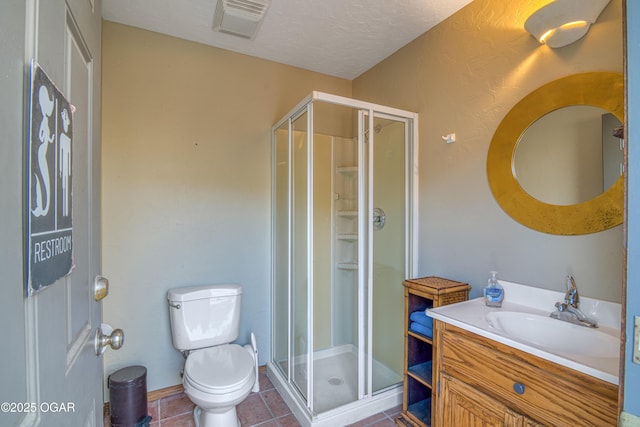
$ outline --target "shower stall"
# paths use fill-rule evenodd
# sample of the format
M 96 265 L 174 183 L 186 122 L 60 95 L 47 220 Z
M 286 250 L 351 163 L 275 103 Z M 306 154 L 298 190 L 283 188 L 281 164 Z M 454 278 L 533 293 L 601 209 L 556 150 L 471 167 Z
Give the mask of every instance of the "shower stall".
M 267 365 L 268 375 L 303 426 L 330 426 L 345 425 L 400 404 L 403 354 L 403 279 L 415 275 L 413 260 L 416 256 L 415 219 L 417 114 L 392 108 L 314 91 L 272 128 L 272 326 L 271 358 Z

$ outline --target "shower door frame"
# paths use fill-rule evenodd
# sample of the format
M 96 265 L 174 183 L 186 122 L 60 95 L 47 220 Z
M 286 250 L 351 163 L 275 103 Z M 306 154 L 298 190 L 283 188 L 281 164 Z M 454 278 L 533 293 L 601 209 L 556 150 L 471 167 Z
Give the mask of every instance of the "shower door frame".
M 418 229 L 417 218 L 418 196 L 418 165 L 418 114 L 407 111 L 335 95 L 314 91 L 304 99 L 272 127 L 272 166 L 275 161 L 275 132 L 287 122 L 288 140 L 288 160 L 287 243 L 288 270 L 287 275 L 287 372 L 283 372 L 276 359 L 275 339 L 276 311 L 275 302 L 276 298 L 272 297 L 271 312 L 272 333 L 270 362 L 285 375 L 290 390 L 294 391 L 299 404 L 305 407 L 310 417 L 315 415 L 313 389 L 314 346 L 313 339 L 314 316 L 313 295 L 314 285 L 313 250 L 313 120 L 313 104 L 317 101 L 354 108 L 358 113 L 358 165 L 367 165 L 366 173 L 358 172 L 358 205 L 360 209 L 358 216 L 358 260 L 366 266 L 358 266 L 358 311 L 365 314 L 363 320 L 358 316 L 358 401 L 376 394 L 373 390 L 372 372 L 373 272 L 373 225 L 370 217 L 373 209 L 373 162 L 374 118 L 381 118 L 404 122 L 405 136 L 404 162 L 405 166 L 405 276 L 416 276 L 418 249 Z M 307 368 L 306 397 L 293 379 L 294 353 L 291 334 L 292 328 L 292 266 L 293 204 L 293 155 L 291 150 L 293 134 L 292 123 L 307 113 L 307 186 L 306 190 L 307 204 L 307 270 L 307 323 L 306 362 Z M 275 234 L 276 230 L 275 217 L 272 213 L 272 267 L 276 256 Z M 272 206 L 276 206 L 276 187 L 275 167 L 272 171 Z M 271 268 L 271 291 L 275 293 L 275 268 Z M 365 133 L 368 129 L 369 144 L 365 144 Z

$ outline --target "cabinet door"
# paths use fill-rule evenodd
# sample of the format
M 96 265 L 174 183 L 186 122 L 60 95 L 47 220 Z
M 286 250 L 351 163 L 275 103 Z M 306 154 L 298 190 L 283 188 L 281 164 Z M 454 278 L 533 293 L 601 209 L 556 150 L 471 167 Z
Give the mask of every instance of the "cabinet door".
M 440 415 L 437 419 L 437 425 L 441 427 L 459 426 L 472 427 L 524 427 L 524 417 L 510 410 L 504 405 L 458 380 L 442 372 L 440 378 L 440 406 L 439 411 Z

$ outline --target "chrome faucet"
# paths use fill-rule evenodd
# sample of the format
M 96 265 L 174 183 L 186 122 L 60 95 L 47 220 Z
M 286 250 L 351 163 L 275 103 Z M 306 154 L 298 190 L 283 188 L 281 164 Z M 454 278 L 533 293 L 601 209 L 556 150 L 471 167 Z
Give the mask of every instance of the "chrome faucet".
M 579 295 L 576 283 L 572 275 L 568 275 L 566 280 L 567 290 L 565 296 L 565 304 L 572 306 L 574 308 L 578 309 L 579 305 Z
M 564 302 L 556 302 L 555 307 L 558 309 L 550 314 L 550 317 L 576 324 L 593 328 L 598 328 L 597 320 L 589 317 L 582 312 L 579 307 L 579 293 L 573 276 L 569 275 L 566 281 L 567 287 Z

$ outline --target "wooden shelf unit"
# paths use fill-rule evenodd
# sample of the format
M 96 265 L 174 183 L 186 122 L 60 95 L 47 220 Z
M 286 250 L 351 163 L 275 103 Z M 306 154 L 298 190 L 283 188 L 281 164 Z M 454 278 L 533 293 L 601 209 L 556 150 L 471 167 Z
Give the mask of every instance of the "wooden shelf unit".
M 403 406 L 401 415 L 396 420 L 396 425 L 405 426 L 424 427 L 431 426 L 432 420 L 432 406 L 434 401 L 433 378 L 433 338 L 410 330 L 410 317 L 413 312 L 468 300 L 470 287 L 468 284 L 437 277 L 430 276 L 421 278 L 405 280 L 403 284 L 405 288 L 404 331 L 404 381 Z

